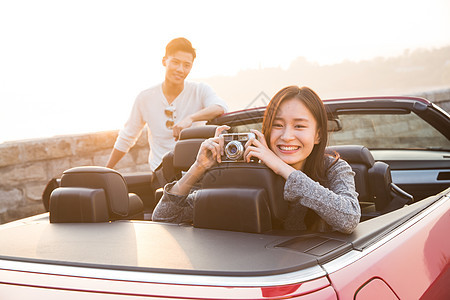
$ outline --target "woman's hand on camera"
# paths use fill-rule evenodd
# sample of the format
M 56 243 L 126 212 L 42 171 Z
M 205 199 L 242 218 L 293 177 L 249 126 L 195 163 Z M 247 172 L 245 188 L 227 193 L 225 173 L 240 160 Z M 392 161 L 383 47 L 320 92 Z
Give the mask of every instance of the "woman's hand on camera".
M 257 130 L 249 130 L 256 135 L 257 139 L 252 138 L 246 143 L 245 147 L 244 158 L 246 162 L 250 162 L 251 158 L 254 157 L 258 159 L 271 169 L 277 174 L 282 176 L 286 179 L 295 169 L 286 163 L 271 150 L 268 146 L 266 142 L 265 138 L 263 134 Z
M 215 137 L 207 139 L 201 144 L 196 160 L 185 175 L 173 186 L 170 192 L 177 195 L 187 195 L 194 184 L 202 177 L 206 170 L 207 170 L 217 163 L 221 161 L 221 154 L 223 151 L 223 138 L 219 136 L 223 131 L 229 129 L 229 126 L 224 125 L 217 128 L 215 133 Z
M 224 131 L 231 128 L 227 125 L 223 125 L 216 128 L 215 137 L 205 140 L 201 145 L 195 163 L 197 167 L 205 171 L 215 165 L 217 162 L 221 163 L 221 156 L 223 155 L 224 141 L 220 134 Z

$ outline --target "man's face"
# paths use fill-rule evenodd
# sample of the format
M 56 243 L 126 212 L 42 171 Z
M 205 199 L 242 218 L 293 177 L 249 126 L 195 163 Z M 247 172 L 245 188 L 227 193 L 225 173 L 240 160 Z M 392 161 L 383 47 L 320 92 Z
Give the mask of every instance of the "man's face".
M 173 84 L 183 84 L 185 79 L 191 71 L 194 59 L 192 54 L 187 52 L 179 51 L 173 54 L 163 57 L 163 65 L 166 69 L 165 80 Z

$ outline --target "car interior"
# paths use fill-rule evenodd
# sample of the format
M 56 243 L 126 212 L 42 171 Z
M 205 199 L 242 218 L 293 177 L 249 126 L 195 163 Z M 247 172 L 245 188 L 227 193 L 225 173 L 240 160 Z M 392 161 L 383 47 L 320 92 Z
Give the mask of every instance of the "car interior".
M 199 184 L 201 188 L 196 194 L 193 224 L 166 227 L 163 233 L 150 226 L 139 229 L 148 234 L 158 234 L 159 241 L 176 239 L 182 241 L 189 235 L 190 259 L 198 261 L 199 265 L 185 267 L 194 273 L 211 268 L 211 264 L 202 265 L 204 258 L 200 255 L 206 241 L 208 249 L 220 252 L 227 247 L 227 252 L 222 254 L 224 259 L 215 262 L 208 274 L 228 274 L 229 262 L 243 255 L 226 246 L 238 238 L 242 247 L 261 254 L 253 259 L 259 259 L 269 255 L 271 259 L 257 264 L 263 270 L 259 275 L 276 272 L 283 266 L 292 270 L 331 260 L 352 249 L 361 250 L 380 240 L 388 233 L 441 199 L 450 185 L 450 152 L 447 146 L 450 133 L 433 129 L 438 138 L 445 141 L 441 149 L 429 149 L 433 139 L 427 139 L 428 146 L 400 149 L 393 149 L 402 138 L 397 136 L 397 141 L 388 141 L 390 148 L 375 147 L 354 135 L 349 137 L 347 131 L 352 130 L 349 106 L 346 102 L 344 117 L 337 113 L 340 107 L 328 105 L 331 137 L 327 151 L 336 152 L 351 165 L 355 173 L 355 181 L 362 213 L 361 222 L 352 234 L 348 235 L 337 232 L 290 231 L 282 230 L 281 225 L 287 209 L 282 196 L 284 181 L 261 163 L 228 162 L 217 165 L 208 171 Z M 165 155 L 159 168 L 154 173 L 142 174 L 124 174 L 101 167 L 78 167 L 65 171 L 61 179 L 49 183 L 43 199 L 49 210 L 51 223 L 116 223 L 125 220 L 139 220 L 132 226 L 140 226 L 151 219 L 151 213 L 161 197 L 164 184 L 179 179 L 194 161 L 202 141 L 213 136 L 217 125 L 226 124 L 231 126 L 229 133 L 247 132 L 252 127 L 260 130 L 263 108 L 221 116 L 207 125 L 183 130 L 174 150 Z M 241 274 L 255 274 L 254 262 L 249 259 L 240 261 L 234 266 Z M 387 110 L 388 117 L 411 115 L 415 104 L 407 102 L 405 110 Z M 172 257 L 177 257 L 177 247 L 157 248 L 151 251 L 160 251 L 158 265 L 166 252 L 171 252 Z M 367 123 L 369 128 L 357 128 L 365 131 L 380 132 L 375 119 Z M 295 255 L 288 265 L 284 263 L 286 252 Z M 391 132 L 382 135 L 377 139 L 382 140 L 396 134 Z M 432 172 L 437 177 L 429 180 L 422 175 Z M 373 116 L 383 115 L 381 108 L 375 108 Z M 361 116 L 361 111 L 356 105 L 353 110 Z M 401 171 L 415 176 L 400 176 Z M 368 115 L 368 106 L 366 102 L 364 116 Z M 387 123 L 386 119 L 381 118 L 379 124 Z M 441 126 L 449 126 L 444 122 Z M 127 226 L 125 222 L 119 226 Z M 430 137 L 430 131 L 425 135 Z
M 345 110 L 338 105 L 328 104 L 330 141 L 327 151 L 336 153 L 350 164 L 355 173 L 355 183 L 362 212 L 361 221 L 365 221 L 393 211 L 445 190 L 450 184 L 450 145 L 448 133 L 440 129 L 438 118 L 416 102 L 393 107 L 358 103 L 345 103 Z M 50 183 L 44 193 L 44 204 L 50 210 L 51 222 L 97 222 L 122 219 L 151 219 L 151 213 L 162 195 L 162 187 L 167 183 L 179 179 L 195 160 L 200 144 L 206 139 L 213 136 L 218 125 L 227 124 L 231 126 L 229 133 L 243 133 L 252 128 L 260 130 L 264 107 L 223 116 L 205 125 L 183 130 L 174 150 L 165 155 L 161 164 L 152 174 L 123 174 L 101 167 L 77 167 L 66 171 L 59 181 Z M 260 163 L 225 162 L 209 170 L 199 184 L 202 191 L 198 193 L 195 210 L 194 226 L 199 227 L 254 232 L 265 232 L 279 228 L 286 210 L 282 195 L 284 181 Z M 73 213 L 76 200 L 89 212 L 80 211 L 78 217 Z M 431 118 L 437 127 L 432 127 L 422 119 Z M 434 173 L 435 178 L 428 180 L 424 174 Z M 399 128 L 400 124 L 408 124 L 408 128 Z M 416 113 L 426 114 L 419 117 Z
M 187 254 L 181 248 L 164 244 L 151 250 L 155 258 L 147 259 L 147 263 L 168 266 L 175 264 L 186 274 L 200 273 L 221 275 L 265 275 L 302 269 L 333 260 L 352 249 L 361 250 L 365 249 L 402 224 L 437 201 L 440 195 L 414 202 L 412 197 L 392 183 L 389 176 L 389 168 L 382 164 L 378 170 L 368 148 L 354 145 L 334 147 L 329 150 L 338 151 L 344 158 L 351 154 L 349 162 L 356 172 L 357 189 L 361 196 L 362 221 L 351 235 L 334 232 L 321 233 L 310 231 L 288 231 L 280 229 L 287 207 L 281 196 L 285 181 L 262 164 L 252 163 L 230 162 L 211 168 L 202 181 L 202 189 L 197 193 L 192 226 L 167 226 L 162 233 L 154 226 L 142 228 L 142 223 L 116 223 L 125 220 L 149 220 L 148 216 L 142 218 L 142 214 L 152 209 L 161 194 L 151 189 L 157 185 L 154 181 L 157 176 L 130 177 L 102 167 L 77 167 L 66 171 L 61 178 L 60 185 L 50 195 L 50 220 L 51 224 L 66 223 L 110 223 L 120 226 L 138 226 L 140 232 L 146 236 L 157 235 L 158 242 L 175 240 L 189 246 L 189 259 L 195 261 L 195 266 L 165 257 L 182 257 Z M 164 159 L 173 169 L 167 173 L 177 179 L 190 165 L 179 163 L 178 154 L 183 157 L 190 156 L 188 149 L 195 155 L 202 139 L 192 135 L 178 147 Z M 221 259 L 213 264 L 202 256 L 203 247 L 221 254 Z M 48 237 L 47 245 L 60 245 L 57 233 L 65 227 L 56 227 Z M 105 226 L 96 228 L 95 233 L 107 237 L 111 235 Z M 247 251 L 258 254 L 242 261 L 242 247 Z M 118 252 L 113 257 L 115 264 L 124 259 Z M 236 238 L 240 247 L 229 247 L 226 245 L 236 245 Z M 181 272 L 170 268 L 164 272 Z M 130 268 L 144 268 L 140 264 Z M 240 262 L 230 266 L 229 261 Z M 110 239 L 125 238 L 119 235 Z M 286 255 L 293 256 L 286 262 Z M 145 187 L 146 191 L 137 195 Z M 232 232 L 241 234 L 231 236 Z M 191 231 L 194 227 L 200 231 Z M 372 183 L 377 185 L 374 190 Z M 127 244 L 126 238 L 122 243 Z
M 122 175 L 116 171 L 100 167 L 78 167 L 66 170 L 60 180 L 59 187 L 51 195 L 50 208 L 51 222 L 98 222 L 121 219 L 142 219 L 144 211 L 151 212 L 162 194 L 162 185 L 182 177 L 182 172 L 186 171 L 194 161 L 200 145 L 205 139 L 214 135 L 216 125 L 207 125 L 184 130 L 174 150 L 166 154 L 161 165 L 154 174 L 136 175 Z M 283 179 L 276 175 L 263 165 L 258 163 L 246 163 L 238 161 L 225 163 L 212 168 L 203 179 L 201 183 L 201 190 L 197 197 L 199 205 L 195 207 L 194 226 L 219 229 L 255 232 L 262 232 L 274 229 L 271 223 L 280 224 L 287 208 L 281 197 L 284 183 Z M 337 145 L 326 148 L 330 152 L 337 152 L 339 156 L 350 164 L 355 173 L 355 183 L 359 198 L 362 213 L 361 222 L 397 209 L 414 202 L 414 197 L 393 183 L 389 165 L 381 161 L 376 161 L 368 148 L 360 145 Z M 82 205 L 87 211 L 80 210 L 78 215 L 73 213 L 77 202 L 86 203 Z M 248 223 L 250 219 L 258 223 L 243 226 L 239 223 Z M 253 229 L 241 229 L 247 226 Z M 233 209 L 238 205 L 240 210 Z M 223 218 L 223 226 L 219 223 Z

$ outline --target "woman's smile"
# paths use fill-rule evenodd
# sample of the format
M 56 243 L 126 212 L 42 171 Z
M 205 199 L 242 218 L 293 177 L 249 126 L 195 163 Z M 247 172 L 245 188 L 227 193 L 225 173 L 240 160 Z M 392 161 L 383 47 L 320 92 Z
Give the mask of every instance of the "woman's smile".
M 298 149 L 299 151 L 300 146 L 288 145 L 277 145 L 281 152 L 288 154 L 291 153 L 295 153 Z

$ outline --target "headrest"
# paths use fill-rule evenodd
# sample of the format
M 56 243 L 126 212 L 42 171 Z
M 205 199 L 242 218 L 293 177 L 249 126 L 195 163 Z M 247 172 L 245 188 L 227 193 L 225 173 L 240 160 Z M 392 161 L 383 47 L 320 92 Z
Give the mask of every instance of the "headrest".
M 253 188 L 266 190 L 268 204 L 271 212 L 272 220 L 276 223 L 286 218 L 288 205 L 283 196 L 284 186 L 285 182 L 284 178 L 276 174 L 269 168 L 263 164 L 255 163 L 231 162 L 220 164 L 208 170 L 201 181 L 201 189 L 216 188 Z
M 214 137 L 216 129 L 219 126 L 215 125 L 204 125 L 200 126 L 190 127 L 182 130 L 180 134 L 180 140 L 193 139 L 199 138 L 206 139 L 212 137 Z
M 267 198 L 267 192 L 262 188 L 211 188 L 207 189 L 199 189 L 195 195 L 193 218 L 193 224 L 195 227 L 215 229 L 259 233 L 271 230 L 272 228 L 271 216 Z
M 175 145 L 173 157 L 173 167 L 178 170 L 187 171 L 190 167 L 195 161 L 199 150 L 202 143 L 205 139 L 196 138 L 196 139 L 179 140 Z
M 50 197 L 50 204 L 49 208 L 50 214 L 50 222 L 54 223 L 105 222 L 109 221 L 108 205 L 106 199 L 104 189 L 95 189 L 76 187 L 60 187 L 53 190 Z
M 180 140 L 176 144 L 174 149 L 173 162 L 173 167 L 178 170 L 187 171 L 190 167 L 195 161 L 199 149 L 202 142 L 206 139 L 214 136 L 217 126 L 215 125 L 202 125 L 204 126 L 199 126 L 187 128 L 182 130 L 180 134 Z
M 326 148 L 326 152 L 330 153 L 335 152 L 339 153 L 340 157 L 344 160 L 350 164 L 355 163 L 360 163 L 365 165 L 369 168 L 372 167 L 375 161 L 369 149 L 364 146 L 358 145 L 337 145 L 335 146 L 330 146 Z
M 61 180 L 61 187 L 78 187 L 96 189 L 103 189 L 111 212 L 120 216 L 126 216 L 129 212 L 128 188 L 124 179 L 119 172 L 109 168 L 93 166 L 87 166 L 85 167 L 77 167 L 64 171 Z

